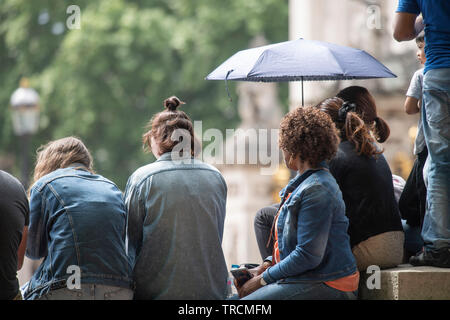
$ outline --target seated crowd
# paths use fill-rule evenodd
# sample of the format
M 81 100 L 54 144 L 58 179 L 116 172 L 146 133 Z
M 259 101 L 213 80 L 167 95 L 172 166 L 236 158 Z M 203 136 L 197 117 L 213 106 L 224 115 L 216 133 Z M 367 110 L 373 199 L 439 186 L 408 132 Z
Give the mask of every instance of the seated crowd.
M 38 149 L 33 182 L 27 195 L 19 181 L 5 172 L 0 171 L 1 198 L 0 208 L 9 224 L 0 223 L 1 254 L 8 253 L 0 264 L 0 299 L 227 299 L 228 271 L 222 249 L 227 191 L 225 180 L 216 168 L 195 158 L 196 140 L 191 119 L 177 108 L 184 103 L 174 96 L 164 101 L 165 110 L 154 115 L 143 138 L 144 144 L 158 160 L 136 170 L 129 178 L 123 195 L 115 183 L 93 171 L 93 158 L 81 139 L 68 137 L 50 142 Z M 295 175 L 280 193 L 281 202 L 260 210 L 255 217 L 255 232 L 263 263 L 249 271 L 254 276 L 237 288 L 239 299 L 357 299 L 359 272 L 374 264 L 382 268 L 394 267 L 403 262 L 405 239 L 398 204 L 394 194 L 392 175 L 380 144 L 389 137 L 389 127 L 377 114 L 374 99 L 364 87 L 351 86 L 314 106 L 294 108 L 280 122 L 279 143 L 286 165 Z M 24 255 L 32 259 L 44 259 L 29 281 L 21 291 L 15 273 L 22 263 Z M 180 152 L 172 137 L 176 129 L 181 129 L 191 143 L 189 152 Z M 71 281 L 78 271 L 79 281 Z

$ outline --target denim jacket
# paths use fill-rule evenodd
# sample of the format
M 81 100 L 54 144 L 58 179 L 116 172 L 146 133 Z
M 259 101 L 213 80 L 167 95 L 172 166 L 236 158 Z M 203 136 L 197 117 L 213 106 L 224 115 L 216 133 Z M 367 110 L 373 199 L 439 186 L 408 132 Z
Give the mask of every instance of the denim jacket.
M 221 245 L 222 241 L 226 208 L 227 186 L 220 172 L 215 168 L 199 160 L 188 157 L 178 160 L 172 160 L 171 153 L 165 153 L 156 161 L 140 168 L 134 172 L 128 181 L 125 193 L 125 201 L 128 211 L 128 256 L 134 268 L 135 290 L 135 299 L 183 299 L 187 300 L 198 299 L 225 299 L 228 273 Z
M 290 193 L 290 197 L 286 200 L 280 211 L 277 225 L 279 253 L 281 261 L 265 271 L 262 276 L 267 283 L 280 282 L 321 282 L 334 280 L 351 274 L 357 271 L 355 260 L 350 248 L 349 237 L 347 233 L 348 220 L 345 214 L 345 207 L 340 190 L 335 180 L 328 170 L 325 163 L 320 164 L 325 169 L 313 170 L 308 170 L 302 174 L 297 176 L 288 183 L 287 187 L 280 192 L 282 199 Z
M 85 170 L 75 168 L 80 166 L 75 164 L 70 167 L 56 170 L 38 180 L 31 188 L 30 201 L 30 221 L 26 253 L 29 258 L 36 259 L 45 258 L 32 277 L 25 293 L 24 299 L 36 299 L 52 290 L 66 287 L 68 278 L 72 282 L 76 273 L 75 268 L 80 267 L 80 283 L 92 283 L 131 288 L 132 284 L 131 276 L 132 270 L 127 258 L 125 249 L 126 211 L 121 192 L 114 183 L 99 175 L 93 174 Z

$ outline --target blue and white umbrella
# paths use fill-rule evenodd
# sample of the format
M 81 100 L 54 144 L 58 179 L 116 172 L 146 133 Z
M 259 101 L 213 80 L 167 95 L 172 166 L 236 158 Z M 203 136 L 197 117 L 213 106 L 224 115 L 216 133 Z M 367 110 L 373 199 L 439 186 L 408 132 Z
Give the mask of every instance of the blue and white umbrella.
M 205 80 L 226 80 L 274 82 L 291 81 L 302 81 L 302 106 L 303 104 L 303 81 L 340 80 L 383 78 L 392 78 L 397 76 L 370 54 L 362 50 L 321 41 L 298 39 L 239 51 L 228 59 L 207 76 Z

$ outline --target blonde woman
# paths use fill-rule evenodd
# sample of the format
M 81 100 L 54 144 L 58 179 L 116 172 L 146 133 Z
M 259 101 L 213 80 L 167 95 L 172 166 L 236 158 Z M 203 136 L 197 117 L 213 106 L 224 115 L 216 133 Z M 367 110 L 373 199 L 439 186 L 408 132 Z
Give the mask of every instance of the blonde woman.
M 52 141 L 38 149 L 33 184 L 30 190 L 30 221 L 26 255 L 32 259 L 45 258 L 31 279 L 24 295 L 24 299 L 131 299 L 133 295 L 130 266 L 127 259 L 125 247 L 126 211 L 121 192 L 114 183 L 94 172 L 92 158 L 88 150 L 81 140 L 72 137 Z

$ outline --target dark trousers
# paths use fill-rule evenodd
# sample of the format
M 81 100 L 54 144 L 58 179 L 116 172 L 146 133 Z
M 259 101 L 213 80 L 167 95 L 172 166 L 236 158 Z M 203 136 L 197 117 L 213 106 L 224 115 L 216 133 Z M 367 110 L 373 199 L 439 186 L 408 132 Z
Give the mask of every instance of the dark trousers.
M 399 208 L 402 218 L 407 221 L 407 224 L 412 227 L 422 227 L 425 214 L 426 200 L 427 191 L 423 179 L 423 169 L 428 153 L 426 146 L 423 151 L 419 153 L 415 161 L 412 169 L 399 200 Z
M 273 204 L 273 205 L 260 209 L 256 214 L 254 221 L 254 228 L 257 242 L 260 253 L 263 260 L 267 257 L 272 255 L 273 248 L 274 242 L 274 229 L 271 236 L 271 231 L 277 211 L 279 207 L 279 204 Z

